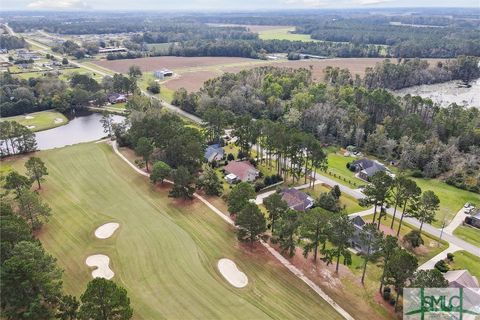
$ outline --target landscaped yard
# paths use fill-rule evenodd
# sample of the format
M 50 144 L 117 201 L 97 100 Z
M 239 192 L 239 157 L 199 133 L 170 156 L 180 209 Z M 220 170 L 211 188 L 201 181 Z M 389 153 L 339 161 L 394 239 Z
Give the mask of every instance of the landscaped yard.
M 2 118 L 1 117 L 0 121 L 15 121 L 27 127 L 33 131 L 40 131 L 45 130 L 64 125 L 68 123 L 68 119 L 61 113 L 54 111 L 48 110 L 22 115 L 10 117 Z
M 468 202 L 480 205 L 480 195 L 454 187 L 436 179 L 431 179 L 411 178 L 415 180 L 422 191 L 431 190 L 440 198 L 440 209 L 436 215 L 437 221 L 432 224 L 436 227 L 442 227 L 444 217 L 447 226 L 450 221 L 464 205 Z
M 354 198 L 347 194 L 343 193 L 340 197 L 340 206 L 345 207 L 346 213 L 349 214 L 366 210 L 366 208 L 362 207 L 358 204 L 358 200 Z M 305 192 L 317 200 L 321 193 L 325 193 L 331 190 L 331 186 L 320 184 L 316 184 L 314 188 L 315 189 L 309 188 L 301 190 Z
M 415 250 L 415 254 L 418 259 L 419 266 L 432 258 L 439 253 L 445 250 L 448 246 L 447 242 L 429 234 L 424 231 L 422 233 L 422 237 L 424 241 L 424 245 L 422 247 Z M 393 231 L 390 227 L 392 219 L 391 215 L 387 215 L 382 218 L 381 223 L 383 225 L 382 230 L 386 233 L 396 235 L 399 221 L 396 217 L 393 227 Z M 417 230 L 418 229 L 403 221 L 402 226 L 400 230 L 400 236 L 402 237 L 406 234 L 413 230 Z M 369 215 L 362 218 L 368 223 L 372 222 L 373 215 Z
M 455 229 L 453 233 L 456 236 L 462 239 L 479 247 L 480 249 L 480 229 L 479 229 L 465 225 L 465 226 L 461 225 Z
M 46 163 L 50 173 L 46 180 L 41 195 L 53 209 L 50 221 L 42 230 L 40 238 L 47 251 L 56 257 L 60 266 L 64 269 L 64 286 L 67 293 L 79 296 L 91 278 L 91 270 L 85 264 L 86 257 L 93 254 L 105 254 L 111 258 L 110 267 L 115 273 L 113 280 L 127 288 L 137 319 L 155 319 L 172 318 L 179 319 L 204 318 L 260 319 L 267 318 L 288 319 L 341 318 L 338 314 L 323 300 L 260 247 L 253 250 L 238 243 L 233 228 L 199 201 L 185 202 L 169 199 L 166 187 L 154 188 L 147 179 L 134 171 L 114 153 L 107 144 L 88 143 L 37 153 Z M 225 257 L 233 260 L 248 277 L 250 283 L 243 289 L 235 289 L 221 276 L 216 267 L 218 260 Z M 119 222 L 121 227 L 111 239 L 101 240 L 94 237 L 95 228 L 107 222 Z M 22 171 L 26 157 L 8 163 Z
M 466 269 L 474 276 L 480 279 L 480 258 L 468 252 L 464 251 L 459 251 L 454 253 L 454 258 L 452 263 L 450 263 L 450 269 L 453 270 L 453 269 L 458 270 Z
M 327 157 L 328 161 L 328 167 L 327 172 L 318 172 L 324 175 L 347 186 L 355 189 L 366 184 L 366 182 L 362 180 L 355 177 L 354 172 L 351 171 L 346 167 L 347 163 L 357 160 L 357 158 L 352 157 L 348 157 L 338 154 L 335 152 L 329 152 Z

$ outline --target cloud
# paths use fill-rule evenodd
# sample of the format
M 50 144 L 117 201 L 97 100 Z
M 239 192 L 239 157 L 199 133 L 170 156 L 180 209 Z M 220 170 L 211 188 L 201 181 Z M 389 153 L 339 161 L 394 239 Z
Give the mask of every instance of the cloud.
M 32 2 L 27 5 L 28 8 L 37 9 L 50 9 L 58 10 L 81 9 L 88 9 L 89 7 L 86 2 L 79 0 L 39 0 Z
M 285 0 L 284 3 L 284 4 L 289 5 L 295 5 L 303 7 L 324 7 L 329 5 L 329 2 L 324 0 Z
M 353 4 L 362 5 L 367 5 L 365 6 L 372 5 L 377 5 L 391 2 L 393 0 L 357 0 L 353 2 Z

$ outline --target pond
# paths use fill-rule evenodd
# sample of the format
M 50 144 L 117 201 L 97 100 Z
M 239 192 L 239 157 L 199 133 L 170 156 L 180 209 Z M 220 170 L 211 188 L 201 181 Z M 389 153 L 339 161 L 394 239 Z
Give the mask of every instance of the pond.
M 98 113 L 82 113 L 81 115 L 77 115 L 75 118 L 71 119 L 69 123 L 65 125 L 51 129 L 35 133 L 37 144 L 37 150 L 46 150 L 56 148 L 60 148 L 69 145 L 85 142 L 94 141 L 106 136 L 106 134 L 100 121 L 102 117 L 102 115 Z M 122 122 L 125 118 L 125 117 L 117 115 L 112 115 L 113 122 L 118 123 Z
M 437 103 L 444 107 L 448 106 L 452 103 L 456 103 L 460 105 L 464 105 L 468 107 L 475 107 L 480 108 L 480 78 L 471 82 L 469 87 L 462 86 L 460 81 L 453 81 L 436 84 L 415 86 L 395 91 L 394 92 L 395 95 L 403 96 L 407 94 L 420 96 L 423 98 L 430 98 L 435 103 Z

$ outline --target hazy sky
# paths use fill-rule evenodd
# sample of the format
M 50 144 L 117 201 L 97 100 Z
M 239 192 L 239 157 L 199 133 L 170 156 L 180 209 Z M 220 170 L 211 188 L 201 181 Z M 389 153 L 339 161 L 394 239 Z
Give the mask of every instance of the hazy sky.
M 452 0 L 448 1 L 444 0 L 228 0 L 145 0 L 0 0 L 0 9 L 5 10 L 77 10 L 81 9 L 116 10 L 199 10 L 199 9 L 220 11 L 225 10 L 249 10 L 262 9 L 277 10 L 293 8 L 354 8 L 363 7 L 367 8 L 384 7 L 480 7 L 480 0 Z

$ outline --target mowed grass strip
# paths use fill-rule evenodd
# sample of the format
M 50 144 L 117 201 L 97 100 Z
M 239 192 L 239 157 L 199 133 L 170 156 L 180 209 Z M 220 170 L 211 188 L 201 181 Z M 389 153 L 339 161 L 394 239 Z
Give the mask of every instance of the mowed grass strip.
M 127 288 L 135 311 L 136 319 L 313 319 L 336 319 L 341 318 L 326 302 L 275 260 L 261 247 L 251 250 L 238 243 L 233 228 L 200 202 L 184 203 L 167 197 L 167 188 L 154 188 L 147 179 L 135 172 L 105 144 L 88 143 L 37 153 L 45 162 L 50 172 L 41 195 L 53 209 L 53 215 L 39 236 L 46 249 L 58 259 L 58 263 L 64 270 L 64 287 L 67 292 L 78 296 L 82 293 L 91 277 L 91 270 L 85 264 L 86 257 L 93 254 L 107 254 L 111 259 L 111 268 L 115 273 L 114 280 Z M 249 285 L 242 289 L 235 289 L 218 273 L 216 265 L 219 258 L 231 258 L 248 277 Z M 94 238 L 94 229 L 107 222 L 118 222 L 121 226 L 110 239 L 102 240 Z M 10 163 L 21 172 L 26 157 Z
M 23 115 L 1 118 L 0 121 L 15 121 L 25 126 L 33 126 L 32 131 L 40 131 L 49 129 L 67 124 L 68 120 L 62 113 L 50 110 L 45 110 L 47 111 L 42 111 Z M 61 119 L 61 121 L 56 121 L 56 119 Z
M 461 225 L 455 229 L 453 233 L 456 236 L 462 239 L 479 247 L 480 247 L 480 229 L 466 225 Z

